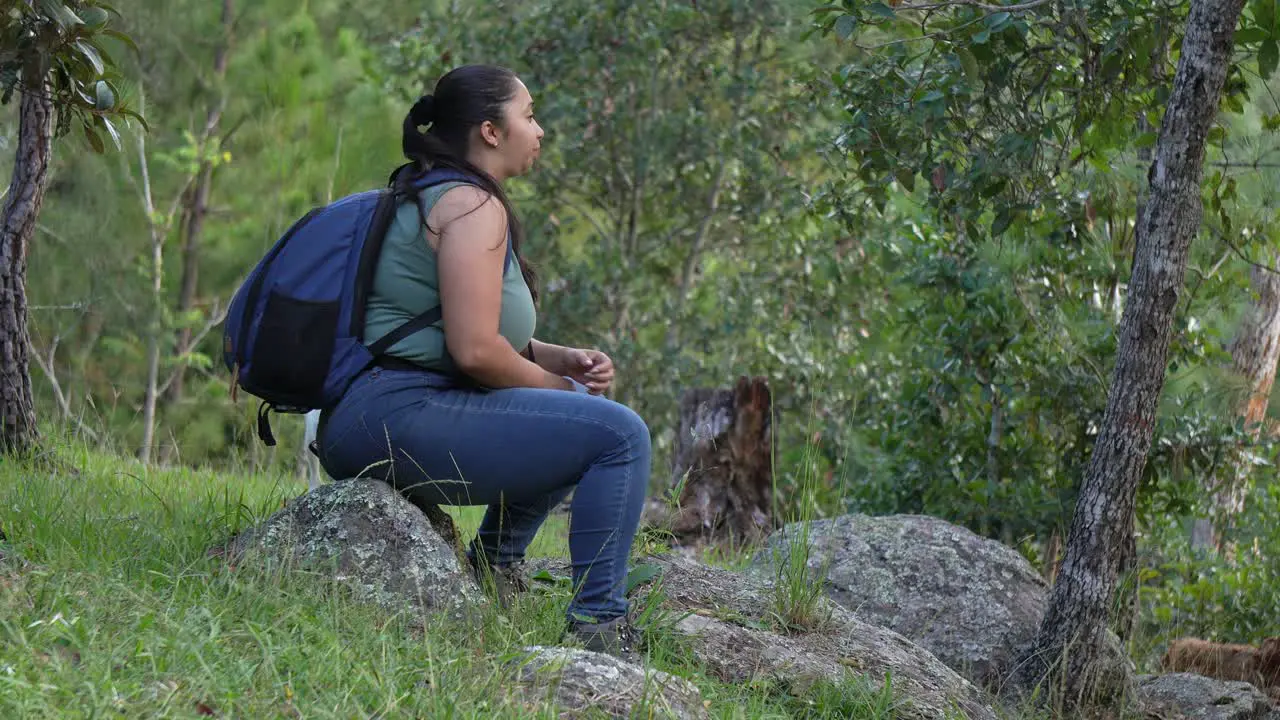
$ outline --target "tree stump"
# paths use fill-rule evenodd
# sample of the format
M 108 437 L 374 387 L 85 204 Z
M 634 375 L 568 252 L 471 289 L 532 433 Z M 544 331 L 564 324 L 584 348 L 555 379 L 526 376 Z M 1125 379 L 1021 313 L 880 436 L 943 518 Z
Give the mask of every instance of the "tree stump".
M 771 394 L 765 378 L 741 376 L 732 389 L 693 389 L 686 392 L 681 401 L 672 480 L 672 498 L 666 501 L 667 507 L 653 510 L 664 517 L 659 523 L 671 532 L 679 544 L 688 545 L 753 542 L 762 538 L 774 529 L 772 494 L 772 441 Z

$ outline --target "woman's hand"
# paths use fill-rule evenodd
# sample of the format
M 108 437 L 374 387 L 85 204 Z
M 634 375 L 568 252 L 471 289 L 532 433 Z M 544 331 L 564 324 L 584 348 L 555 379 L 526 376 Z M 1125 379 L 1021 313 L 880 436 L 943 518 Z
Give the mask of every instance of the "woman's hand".
M 604 353 L 598 350 L 566 348 L 565 359 L 566 373 L 569 377 L 585 386 L 590 394 L 601 395 L 609 389 L 614 377 L 615 369 L 611 359 Z

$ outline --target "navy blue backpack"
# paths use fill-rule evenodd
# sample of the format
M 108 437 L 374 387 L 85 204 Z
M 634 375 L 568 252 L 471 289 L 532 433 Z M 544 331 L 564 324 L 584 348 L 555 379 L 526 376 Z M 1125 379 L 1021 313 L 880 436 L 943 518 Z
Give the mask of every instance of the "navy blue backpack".
M 266 413 L 303 413 L 332 406 L 339 400 L 352 381 L 379 356 L 402 339 L 439 321 L 443 314 L 439 305 L 412 319 L 371 344 L 363 344 L 366 302 L 383 241 L 401 201 L 416 200 L 416 194 L 425 188 L 447 182 L 478 184 L 473 177 L 453 170 L 434 169 L 408 184 L 394 182 L 392 187 L 353 194 L 312 210 L 287 230 L 251 272 L 231 300 L 224 326 L 224 361 L 232 376 L 232 398 L 237 387 L 262 400 L 258 413 L 258 435 L 268 447 L 275 444 Z

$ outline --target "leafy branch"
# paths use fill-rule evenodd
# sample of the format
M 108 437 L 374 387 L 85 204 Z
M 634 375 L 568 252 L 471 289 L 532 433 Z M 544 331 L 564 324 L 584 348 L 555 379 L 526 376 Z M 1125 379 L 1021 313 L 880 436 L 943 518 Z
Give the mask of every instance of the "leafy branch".
M 1008 12 L 1012 13 L 1025 12 L 1048 4 L 1053 0 L 1032 0 L 1028 2 L 1009 5 L 993 5 L 972 0 L 943 0 L 939 2 L 914 4 L 910 3 L 902 3 L 891 6 L 897 11 L 933 11 L 956 7 L 974 7 L 991 13 L 1002 12 Z

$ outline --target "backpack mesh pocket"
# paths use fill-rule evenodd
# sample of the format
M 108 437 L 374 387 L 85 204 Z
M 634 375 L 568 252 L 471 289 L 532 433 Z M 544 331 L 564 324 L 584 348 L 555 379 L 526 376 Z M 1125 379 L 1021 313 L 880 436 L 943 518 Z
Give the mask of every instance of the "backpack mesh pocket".
M 252 353 L 247 381 L 301 398 L 317 397 L 322 391 L 328 376 L 335 344 L 335 334 L 340 312 L 340 300 L 325 301 L 305 300 L 283 295 L 273 291 L 266 300 Z

